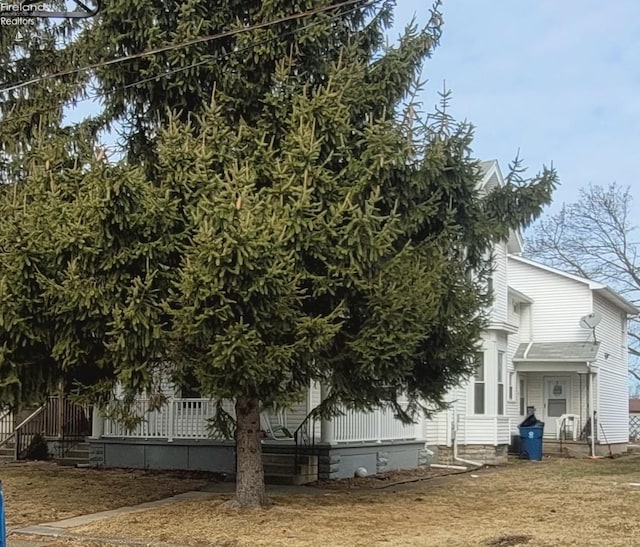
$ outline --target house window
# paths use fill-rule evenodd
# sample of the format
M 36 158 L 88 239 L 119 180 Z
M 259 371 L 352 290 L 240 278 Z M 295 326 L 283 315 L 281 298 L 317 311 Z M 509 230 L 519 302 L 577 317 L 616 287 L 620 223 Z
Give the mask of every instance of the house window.
M 180 398 L 186 399 L 193 398 L 201 398 L 202 395 L 199 389 L 191 386 L 181 386 L 180 393 Z
M 180 398 L 184 399 L 195 398 L 201 398 L 202 396 L 200 389 L 199 383 L 196 378 L 194 374 L 190 372 L 185 377 L 182 382 L 180 386 Z
M 519 379 L 519 413 L 521 416 L 525 416 L 527 411 L 526 384 L 526 377 L 522 376 Z
M 476 356 L 476 369 L 474 377 L 474 414 L 485 414 L 485 372 L 484 353 L 478 353 Z
M 505 415 L 505 352 L 499 350 L 497 356 L 498 357 L 497 364 L 497 380 L 498 401 L 497 415 Z

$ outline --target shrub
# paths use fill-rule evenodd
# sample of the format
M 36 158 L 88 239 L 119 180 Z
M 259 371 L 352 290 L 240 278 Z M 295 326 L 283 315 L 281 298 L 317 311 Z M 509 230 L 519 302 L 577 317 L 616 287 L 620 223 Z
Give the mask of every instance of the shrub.
M 31 442 L 27 448 L 26 459 L 31 460 L 47 460 L 49 455 L 48 450 L 48 446 L 45 440 L 41 434 L 35 434 Z

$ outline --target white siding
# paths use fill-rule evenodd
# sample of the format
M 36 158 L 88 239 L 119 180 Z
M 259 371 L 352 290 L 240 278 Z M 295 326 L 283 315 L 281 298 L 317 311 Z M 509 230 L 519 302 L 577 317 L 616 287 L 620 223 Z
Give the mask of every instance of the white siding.
M 606 353 L 610 356 L 600 365 L 608 367 L 606 368 L 626 371 L 626 359 L 627 351 L 625 338 L 626 332 L 626 317 L 622 311 L 598 294 L 594 294 L 594 302 L 593 310 L 602 314 L 602 320 L 596 328 L 596 336 L 601 345 L 600 354 L 602 356 Z
M 507 319 L 509 324 L 518 327 L 520 324 L 520 305 L 513 300 L 513 298 L 509 297 L 508 300 Z
M 425 437 L 428 445 L 451 446 L 451 433 L 453 416 L 456 415 L 464 416 L 467 408 L 468 393 L 471 388 L 469 381 L 464 381 L 462 385 L 451 390 L 446 399 L 450 404 L 449 409 L 436 413 L 429 419 L 425 421 Z
M 587 340 L 590 333 L 579 326 L 580 317 L 592 312 L 592 303 L 591 290 L 588 285 L 510 258 L 509 263 L 509 285 L 533 299 L 531 310 L 532 337 L 530 341 L 542 341 L 546 342 Z
M 508 314 L 508 296 L 507 273 L 507 243 L 503 241 L 495 244 L 493 255 L 494 260 L 492 277 L 493 281 L 494 302 L 491 309 L 490 318 L 491 322 L 503 323 L 507 322 Z
M 600 442 L 617 443 L 628 442 L 628 390 L 627 351 L 625 346 L 626 318 L 617 307 L 611 304 L 597 293 L 594 297 L 594 310 L 602 314 L 602 320 L 596 328 L 596 336 L 601 345 L 598 358 L 598 393 L 597 437 Z
M 520 328 L 517 332 L 508 336 L 507 353 L 507 381 L 513 381 L 513 400 L 507 399 L 507 409 L 506 414 L 511 420 L 511 433 L 514 434 L 518 433 L 517 426 L 524 418 L 520 416 L 519 409 L 519 378 L 515 371 L 512 359 L 520 344 L 522 335 Z M 529 307 L 520 305 L 517 312 L 512 309 L 510 321 L 517 325 L 521 325 L 522 312 Z M 507 384 L 507 398 L 508 396 L 508 386 Z

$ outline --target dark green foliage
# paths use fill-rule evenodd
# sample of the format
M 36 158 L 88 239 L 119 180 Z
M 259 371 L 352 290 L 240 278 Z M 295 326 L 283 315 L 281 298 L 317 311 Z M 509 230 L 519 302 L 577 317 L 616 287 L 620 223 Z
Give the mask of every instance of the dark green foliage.
M 26 450 L 26 454 L 25 456 L 27 460 L 38 460 L 40 461 L 49 459 L 48 445 L 47 443 L 41 434 L 35 434 L 32 439 Z
M 424 60 L 431 54 L 441 36 L 438 12 L 424 29 L 408 28 L 398 47 L 383 47 L 384 33 L 391 14 L 391 3 L 350 7 L 101 67 L 95 71 L 97 87 L 106 95 L 103 117 L 75 131 L 34 130 L 19 178 L 1 195 L 0 211 L 6 220 L 0 229 L 0 402 L 15 404 L 44 394 L 61 378 L 86 387 L 93 397 L 105 397 L 118 381 L 130 399 L 142 390 L 153 392 L 158 373 L 167 368 L 178 379 L 194 377 L 205 395 L 228 399 L 243 398 L 277 406 L 292 403 L 315 380 L 329 386 L 330 396 L 320 411 L 334 413 L 339 404 L 361 409 L 390 404 L 405 418 L 424 405 L 437 409 L 446 391 L 472 370 L 471 359 L 485 323 L 487 256 L 494 242 L 539 214 L 556 182 L 553 170 L 527 181 L 511 176 L 508 186 L 484 196 L 478 191 L 479 167 L 471 155 L 472 128 L 449 119 L 444 95 L 442 109 L 422 122 L 410 100 Z M 119 1 L 109 2 L 90 30 L 76 37 L 87 63 L 131 54 L 338 3 L 326 0 L 247 2 L 193 0 L 172 11 L 160 0 Z M 97 125 L 122 121 L 128 161 L 110 165 L 97 160 L 90 147 Z M 409 409 L 396 406 L 399 394 L 409 395 Z

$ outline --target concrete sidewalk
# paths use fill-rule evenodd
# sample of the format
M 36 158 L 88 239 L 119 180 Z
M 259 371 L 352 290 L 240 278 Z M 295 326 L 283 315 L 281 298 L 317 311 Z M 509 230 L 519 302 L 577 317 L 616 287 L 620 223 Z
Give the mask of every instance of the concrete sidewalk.
M 172 504 L 183 501 L 210 499 L 220 495 L 220 492 L 192 491 L 164 499 L 81 516 L 50 522 L 18 528 L 10 529 L 9 534 L 8 547 L 21 547 L 55 545 L 59 543 L 48 543 L 46 539 L 56 540 L 62 538 L 72 540 L 83 540 L 92 544 L 127 545 L 148 545 L 148 543 L 111 538 L 93 538 L 82 536 L 68 532 L 72 528 L 89 524 L 96 521 L 117 516 L 139 512 Z M 20 536 L 34 536 L 41 537 L 44 541 L 21 539 Z

